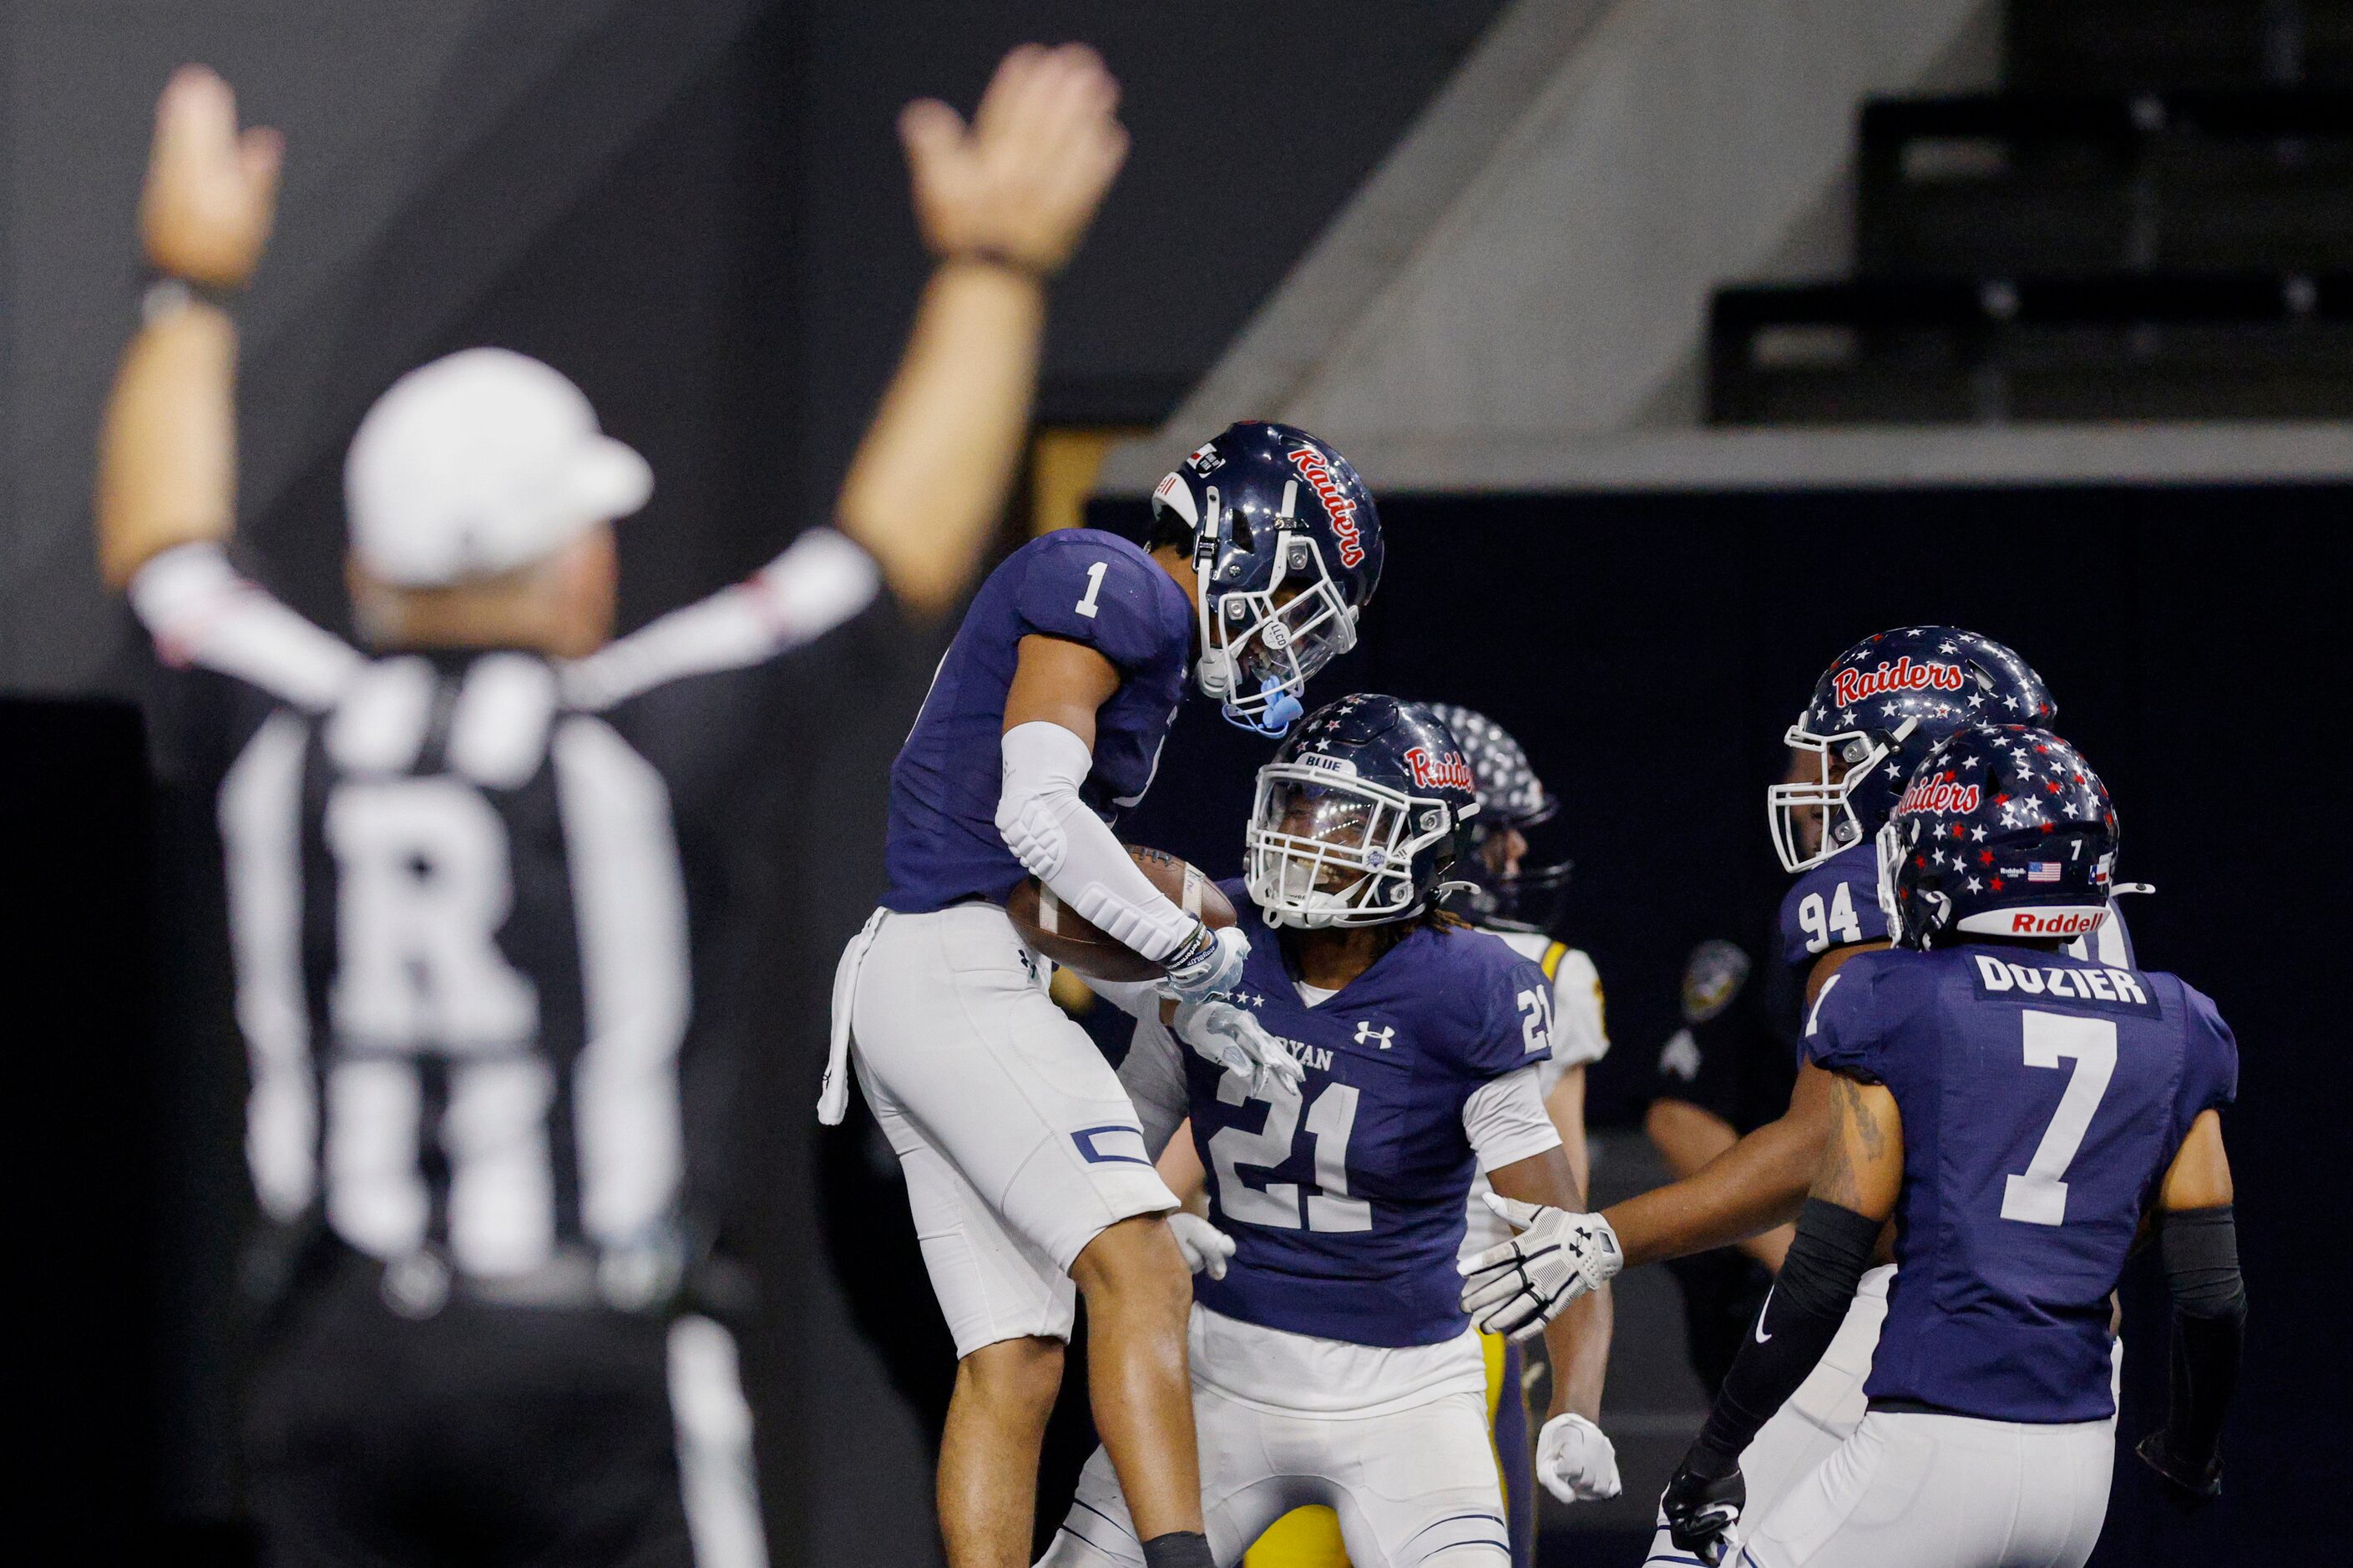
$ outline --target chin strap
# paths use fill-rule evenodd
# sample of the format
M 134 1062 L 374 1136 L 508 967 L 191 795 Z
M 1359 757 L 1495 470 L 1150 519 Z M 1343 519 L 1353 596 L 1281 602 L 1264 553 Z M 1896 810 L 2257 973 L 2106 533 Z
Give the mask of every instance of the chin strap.
M 1229 722 L 1252 732 L 1272 737 L 1282 737 L 1303 712 L 1303 708 L 1295 696 L 1283 689 L 1281 682 L 1271 677 L 1262 677 L 1260 695 L 1268 700 L 1262 712 L 1255 717 L 1238 710 L 1229 700 L 1221 707 L 1222 716 Z

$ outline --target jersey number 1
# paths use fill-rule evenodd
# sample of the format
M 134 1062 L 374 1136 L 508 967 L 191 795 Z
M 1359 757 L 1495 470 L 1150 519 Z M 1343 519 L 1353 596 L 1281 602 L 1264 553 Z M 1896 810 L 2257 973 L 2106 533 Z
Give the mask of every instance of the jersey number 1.
M 1098 595 L 1108 567 L 1108 562 L 1098 561 L 1088 568 L 1086 591 L 1074 605 L 1075 614 L 1086 618 L 1095 618 L 1098 612 Z
M 2063 1223 L 2068 1189 L 2063 1176 L 2080 1148 L 2114 1072 L 2118 1051 L 2116 1025 L 2110 1020 L 2027 1010 L 2022 1013 L 2024 1062 L 2028 1067 L 2056 1068 L 2068 1058 L 2075 1063 L 2055 1112 L 2024 1173 L 2007 1175 L 2000 1218 L 2053 1227 Z

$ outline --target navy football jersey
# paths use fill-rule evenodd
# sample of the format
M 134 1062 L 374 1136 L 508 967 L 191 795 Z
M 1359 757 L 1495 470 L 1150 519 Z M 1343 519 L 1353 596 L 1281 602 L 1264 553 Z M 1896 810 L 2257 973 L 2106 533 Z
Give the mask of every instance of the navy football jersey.
M 1877 900 L 1878 869 L 1875 845 L 1867 838 L 1799 875 L 1782 900 L 1779 915 L 1783 963 L 1804 972 L 1821 955 L 1835 948 L 1889 940 L 1888 923 Z
M 1541 968 L 1492 935 L 1469 929 L 1417 929 L 1347 985 L 1314 1008 L 1301 1000 L 1274 931 L 1263 924 L 1240 880 L 1222 884 L 1253 944 L 1240 995 L 1270 1032 L 1286 1040 L 1306 1070 L 1303 1086 L 1274 1100 L 1249 1098 L 1247 1081 L 1188 1050 L 1182 1052 L 1193 1135 L 1208 1175 L 1212 1220 L 1238 1243 L 1224 1279 L 1196 1277 L 1196 1299 L 1220 1314 L 1279 1330 L 1366 1345 L 1391 1347 L 1444 1342 L 1466 1330 L 1456 1263 L 1476 1162 L 1461 1120 L 1466 1100 L 1485 1082 L 1550 1058 L 1551 984 Z
M 1897 1220 L 1896 1271 L 1866 1394 L 1982 1418 L 2029 1423 L 2083 1423 L 2111 1415 L 2109 1302 L 2147 1206 L 2197 1115 L 2235 1098 L 2235 1040 L 2208 998 L 2171 974 L 2101 965 L 2069 955 L 1980 944 L 1924 953 L 1898 949 L 1859 955 L 1829 979 L 1808 1026 L 1807 1051 L 1822 1068 L 1887 1086 L 1901 1110 L 1905 1162 Z
M 1022 637 L 1039 633 L 1086 644 L 1101 653 L 1121 672 L 1122 685 L 1098 712 L 1092 769 L 1083 787 L 1084 799 L 1107 821 L 1143 798 L 1185 689 L 1192 639 L 1191 603 L 1174 579 L 1140 547 L 1117 534 L 1074 528 L 1048 533 L 1018 550 L 985 581 L 943 659 L 923 708 L 892 769 L 884 906 L 900 912 L 929 912 L 976 894 L 1000 902 L 1025 874 L 994 825 L 1000 790 L 1003 715 Z

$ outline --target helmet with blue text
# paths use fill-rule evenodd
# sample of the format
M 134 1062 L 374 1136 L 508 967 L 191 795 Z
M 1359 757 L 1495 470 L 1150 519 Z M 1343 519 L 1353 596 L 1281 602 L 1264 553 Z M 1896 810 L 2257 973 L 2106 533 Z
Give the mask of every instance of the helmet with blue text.
M 1485 715 L 1458 704 L 1432 703 L 1429 708 L 1455 735 L 1472 767 L 1479 811 L 1464 857 L 1457 867 L 1457 889 L 1448 906 L 1475 923 L 1501 930 L 1546 933 L 1557 923 L 1573 863 L 1564 858 L 1538 867 L 1525 866 L 1528 831 L 1556 817 L 1560 803 L 1535 773 L 1524 748 L 1505 729 Z
M 1248 837 L 1248 889 L 1270 924 L 1304 928 L 1377 925 L 1410 919 L 1424 913 L 1455 861 L 1479 807 L 1472 770 L 1452 731 L 1426 706 L 1380 695 L 1355 694 L 1326 705 L 1309 716 L 1259 773 Z
M 1342 456 L 1308 433 L 1279 424 L 1242 421 L 1195 450 L 1156 486 L 1152 498 L 1154 543 L 1183 542 L 1190 549 L 1198 583 L 1199 647 L 1196 679 L 1203 694 L 1221 700 L 1225 718 L 1256 732 L 1282 735 L 1302 712 L 1300 695 L 1314 674 L 1356 644 L 1358 616 L 1377 585 L 1384 557 L 1381 526 L 1371 494 Z
M 1879 897 L 1898 945 L 1921 948 L 1971 935 L 2028 940 L 2071 940 L 2096 930 L 2109 916 L 2118 841 L 2117 821 L 2106 788 L 2073 745 L 2046 729 L 2028 725 L 1972 723 L 1946 737 L 1923 759 L 1878 837 Z
M 1777 853 L 1786 871 L 1801 872 L 1870 837 L 1887 818 L 1920 759 L 1946 737 L 1970 722 L 2050 723 L 2056 706 L 2040 676 L 2009 647 L 1979 635 L 1951 626 L 1927 626 L 1891 630 L 1866 639 L 1844 651 L 1820 678 L 1807 706 L 1784 736 L 1795 756 L 1791 778 L 1768 788 L 1768 822 Z

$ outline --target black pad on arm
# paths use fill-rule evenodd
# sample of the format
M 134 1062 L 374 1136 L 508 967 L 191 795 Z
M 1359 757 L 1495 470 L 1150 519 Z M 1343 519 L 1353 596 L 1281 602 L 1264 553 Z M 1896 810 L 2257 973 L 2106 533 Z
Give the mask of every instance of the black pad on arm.
M 2233 1206 L 2228 1205 L 2161 1214 L 2158 1223 L 2160 1255 L 2177 1312 L 2200 1318 L 2243 1317 L 2246 1304 L 2236 1245 Z
M 2233 1210 L 2229 1206 L 2169 1212 L 2159 1215 L 2159 1252 L 2174 1300 L 2169 1411 L 2162 1439 L 2174 1468 L 2201 1477 L 2209 1489 L 2218 1476 L 2220 1432 L 2239 1376 L 2247 1304 L 2237 1257 Z
M 1758 1321 L 1723 1384 L 1698 1443 L 1728 1466 L 1816 1365 L 1841 1325 L 1861 1277 L 1869 1265 L 1883 1225 L 1844 1206 L 1810 1197 L 1800 1213 L 1796 1236 Z

